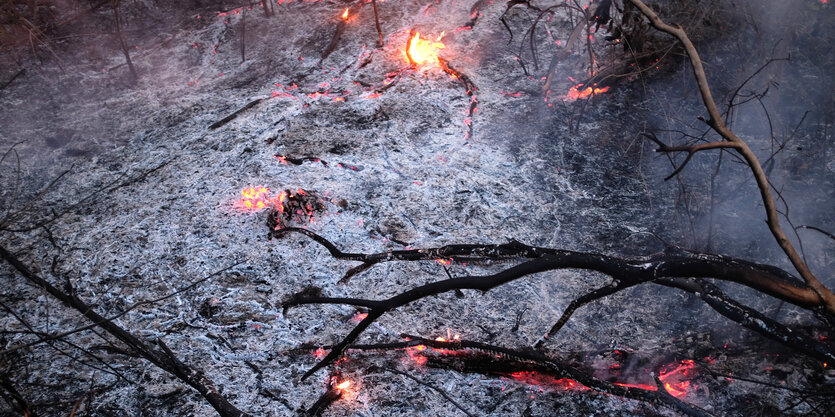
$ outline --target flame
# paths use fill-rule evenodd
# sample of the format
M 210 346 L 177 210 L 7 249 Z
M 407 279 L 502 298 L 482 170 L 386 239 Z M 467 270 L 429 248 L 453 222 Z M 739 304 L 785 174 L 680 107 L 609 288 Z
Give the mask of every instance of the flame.
M 343 20 L 347 20 L 349 15 L 349 8 L 346 8 L 341 17 Z
M 417 66 L 435 66 L 439 64 L 438 53 L 438 49 L 444 49 L 445 45 L 439 41 L 444 34 L 441 34 L 435 42 L 425 38 L 421 38 L 419 33 L 415 31 L 414 35 L 408 42 L 406 50 L 406 57 L 410 64 Z
M 348 320 L 352 323 L 358 324 L 359 323 L 363 320 L 368 317 L 368 313 L 357 313 Z
M 241 191 L 242 197 L 234 203 L 234 207 L 238 210 L 245 212 L 256 212 L 268 208 L 272 203 L 269 197 L 270 191 L 267 187 L 259 186 L 257 187 L 252 187 L 246 188 Z
M 347 380 L 342 382 L 337 385 L 336 386 L 337 389 L 344 390 L 351 386 L 351 381 Z
M 581 83 L 570 88 L 566 96 L 567 99 L 576 100 L 584 98 L 606 92 L 610 90 L 609 86 L 601 88 L 597 88 L 595 83 L 593 86 L 589 86 L 584 89 L 580 90 L 585 84 Z

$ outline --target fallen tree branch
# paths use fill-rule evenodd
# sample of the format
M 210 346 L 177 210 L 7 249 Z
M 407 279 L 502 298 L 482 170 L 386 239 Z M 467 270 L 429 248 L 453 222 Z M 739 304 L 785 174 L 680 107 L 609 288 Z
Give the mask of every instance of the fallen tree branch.
M 656 390 L 620 385 L 599 379 L 561 360 L 547 356 L 538 352 L 517 350 L 473 341 L 462 340 L 444 341 L 435 340 L 409 335 L 401 335 L 428 347 L 450 351 L 474 350 L 496 354 L 517 363 L 530 363 L 541 366 L 551 371 L 558 378 L 569 378 L 576 381 L 585 386 L 599 392 L 654 404 L 658 404 L 690 416 L 711 416 L 708 412 L 698 407 L 686 403 L 676 398 L 660 388 Z M 520 366 L 511 366 L 510 369 L 518 369 Z M 659 388 L 664 384 L 657 384 Z
M 212 381 L 202 373 L 182 363 L 164 344 L 160 339 L 159 343 L 162 347 L 162 351 L 153 348 L 129 332 L 95 312 L 92 306 L 86 304 L 72 292 L 66 293 L 60 290 L 32 271 L 15 256 L 4 247 L 0 245 L 0 256 L 24 277 L 32 283 L 41 288 L 67 306 L 74 309 L 125 344 L 144 358 L 165 371 L 176 377 L 199 392 L 222 417 L 241 417 L 249 415 L 238 409 L 227 400 L 214 385 Z
M 423 250 L 397 251 L 369 255 L 342 252 L 333 244 L 312 232 L 303 231 L 330 250 L 335 257 L 363 261 L 364 265 L 393 260 L 410 260 L 437 259 L 439 253 L 486 253 L 489 260 L 491 250 L 500 257 L 507 256 L 509 250 L 516 255 L 537 252 L 541 255 L 492 275 L 450 278 L 415 287 L 387 299 L 379 300 L 321 296 L 318 292 L 304 291 L 288 298 L 282 305 L 285 310 L 299 305 L 320 304 L 345 304 L 367 308 L 369 313 L 330 352 L 300 378 L 304 380 L 320 369 L 334 362 L 371 324 L 388 312 L 421 299 L 446 292 L 472 289 L 484 292 L 531 274 L 560 269 L 582 269 L 600 272 L 615 278 L 611 284 L 586 295 L 572 303 L 555 326 L 554 334 L 578 307 L 627 287 L 664 278 L 715 278 L 744 284 L 778 298 L 808 309 L 820 306 L 816 294 L 785 272 L 774 267 L 716 255 L 700 254 L 696 256 L 674 255 L 662 253 L 643 258 L 629 260 L 601 254 L 529 247 L 517 242 L 506 245 L 458 245 Z M 789 343 L 777 333 L 772 333 L 775 339 Z
M 674 37 L 683 45 L 690 60 L 691 66 L 699 88 L 703 103 L 710 118 L 705 122 L 724 139 L 734 144 L 733 148 L 742 156 L 750 168 L 755 179 L 766 211 L 767 223 L 775 239 L 805 282 L 816 294 L 830 315 L 835 315 L 835 294 L 818 280 L 795 249 L 780 225 L 779 216 L 767 177 L 755 154 L 745 142 L 726 126 L 713 98 L 701 60 L 695 47 L 684 30 L 680 27 L 674 27 L 663 22 L 659 16 L 648 6 L 640 0 L 628 0 L 648 19 L 653 27 Z

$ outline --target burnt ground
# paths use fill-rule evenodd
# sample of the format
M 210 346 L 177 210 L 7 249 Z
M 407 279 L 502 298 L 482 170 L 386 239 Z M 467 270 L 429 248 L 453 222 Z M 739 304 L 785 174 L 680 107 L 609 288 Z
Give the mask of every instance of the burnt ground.
M 325 249 L 300 235 L 269 239 L 268 211 L 240 210 L 241 189 L 257 186 L 320 195 L 322 209 L 287 223 L 306 226 L 348 252 L 371 252 L 459 243 L 502 243 L 514 239 L 533 245 L 631 256 L 648 255 L 664 248 L 657 237 L 692 250 L 708 250 L 793 270 L 767 232 L 757 190 L 742 166 L 726 154 L 716 179 L 711 218 L 711 180 L 718 154 L 700 154 L 677 179 L 662 180 L 674 168 L 640 133 L 649 131 L 670 142 L 703 133 L 702 111 L 688 67 L 675 49 L 642 74 L 610 80 L 610 91 L 577 101 L 565 95 L 587 72 L 588 56 L 582 44 L 560 57 L 549 95 L 541 91 L 556 40 L 569 38 L 571 16 L 559 10 L 537 30 L 538 66 L 521 38 L 537 13 L 518 5 L 507 15 L 514 43 L 500 20 L 503 4 L 484 5 L 474 26 L 465 30 L 472 4 L 444 1 L 422 3 L 389 1 L 378 3 L 386 44 L 377 49 L 371 4 L 353 5 L 336 49 L 321 61 L 347 4 L 342 2 L 282 2 L 268 19 L 261 10 L 211 5 L 186 11 L 161 9 L 137 1 L 125 20 L 138 31 L 127 34 L 140 80 L 133 84 L 117 44 L 108 36 L 56 42 L 55 56 L 39 50 L 40 61 L 20 47 L 2 66 L 1 81 L 26 68 L 26 72 L 0 91 L 0 146 L 9 152 L 2 165 L 4 224 L 1 243 L 57 286 L 67 282 L 104 316 L 114 315 L 141 301 L 160 298 L 205 277 L 210 279 L 161 302 L 138 306 L 116 322 L 145 340 L 162 339 L 184 362 L 204 372 L 236 407 L 256 415 L 292 415 L 311 406 L 324 391 L 328 376 L 323 370 L 303 382 L 296 381 L 317 359 L 298 346 L 334 344 L 351 329 L 354 307 L 308 306 L 281 311 L 283 299 L 311 285 L 331 296 L 384 298 L 446 276 L 495 272 L 505 264 L 384 263 L 340 285 L 342 274 L 355 263 L 333 260 Z M 772 56 L 793 58 L 772 63 L 741 91 L 767 94 L 738 106 L 731 116 L 732 126 L 765 160 L 785 143 L 766 168 L 788 204 L 791 224 L 834 230 L 832 34 L 823 29 L 834 18 L 830 5 L 801 0 L 764 5 L 696 1 L 694 35 L 720 103 Z M 581 309 L 545 349 L 604 379 L 629 384 L 653 384 L 651 372 L 689 359 L 699 362 L 683 400 L 719 415 L 827 414 L 833 405 L 805 395 L 833 389 L 831 369 L 749 332 L 716 314 L 694 297 L 652 284 L 627 290 Z M 337 367 L 353 384 L 325 415 L 458 415 L 463 413 L 432 390 L 386 368 L 399 369 L 443 390 L 475 415 L 675 415 L 665 408 L 518 375 L 486 375 L 418 364 L 410 350 L 352 352 Z M 211 415 L 214 411 L 201 396 L 155 366 L 105 347 L 114 341 L 100 333 L 86 331 L 65 338 L 97 358 L 62 342 L 2 353 L 0 367 L 41 415 L 68 414 L 80 398 L 78 415 Z M 609 281 L 603 275 L 571 270 L 532 275 L 486 293 L 447 294 L 412 304 L 378 320 L 360 340 L 364 343 L 399 341 L 404 332 L 430 337 L 453 335 L 518 349 L 532 346 L 574 298 Z M 27 282 L 4 263 L 0 344 L 4 350 L 36 340 L 9 310 L 43 333 L 59 333 L 88 323 Z M 434 39 L 444 31 L 442 57 L 477 86 L 475 113 L 463 84 L 438 68 L 410 69 L 403 52 L 412 28 Z M 773 317 L 827 343 L 830 337 L 810 314 L 745 289 L 722 284 L 729 293 Z M 835 241 L 812 229 L 797 231 L 811 269 L 832 288 Z M 603 32 L 595 35 L 595 50 L 601 59 L 615 59 L 623 48 L 603 41 Z M 255 100 L 261 101 L 220 126 L 212 126 Z M 8 403 L 0 402 L 1 415 L 14 415 Z M 78 32 L 102 30 L 94 20 Z M 245 61 L 241 61 L 241 33 L 246 37 Z M 678 13 L 674 3 L 658 13 Z

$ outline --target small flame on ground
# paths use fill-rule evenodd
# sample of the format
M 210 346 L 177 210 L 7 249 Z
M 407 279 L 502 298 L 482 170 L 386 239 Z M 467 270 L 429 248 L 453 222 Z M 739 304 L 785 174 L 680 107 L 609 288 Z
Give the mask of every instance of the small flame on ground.
M 349 8 L 346 8 L 341 17 L 343 20 L 347 20 L 349 16 Z
M 246 188 L 241 191 L 242 196 L 239 200 L 235 202 L 234 207 L 238 210 L 245 212 L 256 212 L 267 208 L 272 204 L 269 197 L 270 191 L 267 187 L 259 186 L 257 187 L 250 187 Z
M 572 100 L 576 100 L 586 98 L 592 95 L 600 94 L 606 92 L 610 90 L 609 86 L 601 88 L 597 88 L 595 83 L 593 86 L 589 86 L 582 90 L 580 89 L 584 86 L 583 82 L 570 88 L 568 94 L 567 92 L 566 98 Z
M 445 34 L 441 34 L 435 42 L 425 38 L 421 38 L 419 32 L 415 32 L 411 39 L 408 42 L 405 53 L 406 57 L 410 64 L 417 66 L 434 66 L 439 65 L 438 50 L 446 48 L 444 44 L 439 42 L 441 38 Z
M 351 386 L 351 382 L 348 380 L 342 382 L 337 385 L 336 386 L 337 389 L 344 390 Z
M 359 323 L 363 320 L 368 317 L 368 313 L 357 313 L 348 320 L 352 323 L 358 324 Z

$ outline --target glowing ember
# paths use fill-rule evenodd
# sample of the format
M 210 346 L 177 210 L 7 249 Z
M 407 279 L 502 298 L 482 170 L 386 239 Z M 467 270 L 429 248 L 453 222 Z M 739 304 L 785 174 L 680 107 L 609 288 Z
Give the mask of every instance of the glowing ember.
M 235 202 L 234 207 L 238 210 L 246 212 L 257 212 L 270 207 L 272 203 L 269 198 L 270 190 L 265 187 L 260 186 L 258 187 L 252 187 L 246 188 L 241 191 L 242 196 L 239 200 Z
M 344 390 L 348 388 L 351 384 L 351 382 L 347 380 L 342 382 L 337 385 L 336 386 L 337 389 Z
M 570 88 L 570 89 L 566 96 L 567 99 L 575 100 L 579 99 L 586 98 L 592 95 L 595 95 L 609 91 L 610 87 L 597 88 L 595 83 L 593 86 L 589 86 L 581 90 L 581 88 L 585 85 L 581 83 Z
M 349 321 L 356 324 L 368 317 L 368 313 L 356 313 Z
M 406 57 L 410 64 L 417 66 L 434 66 L 439 65 L 438 54 L 438 49 L 444 49 L 445 45 L 439 42 L 444 34 L 441 34 L 436 41 L 432 41 L 425 38 L 421 38 L 419 33 L 416 31 L 407 44 L 406 51 Z
M 689 389 L 693 388 L 690 380 L 694 377 L 696 372 L 695 365 L 693 360 L 684 360 L 676 365 L 669 365 L 659 372 L 659 378 L 662 382 L 666 391 L 672 395 L 679 398 L 687 395 Z
M 346 8 L 344 12 L 341 16 L 341 17 L 343 20 L 347 20 L 349 15 L 349 8 Z

